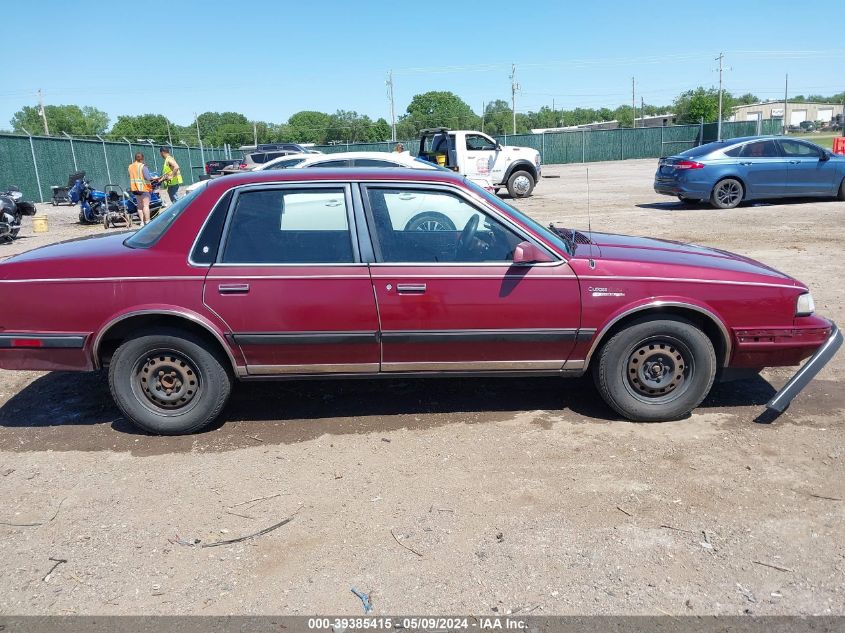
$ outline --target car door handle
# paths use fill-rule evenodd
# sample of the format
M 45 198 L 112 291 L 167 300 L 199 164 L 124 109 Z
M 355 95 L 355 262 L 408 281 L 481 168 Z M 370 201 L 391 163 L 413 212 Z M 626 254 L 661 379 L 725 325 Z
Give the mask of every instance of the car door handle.
M 754 164 L 753 162 L 740 162 L 739 165 L 744 166 L 750 166 Z
M 396 288 L 398 293 L 403 294 L 421 294 L 425 293 L 426 289 L 426 283 L 407 283 L 405 284 L 397 284 Z
M 244 283 L 236 284 L 222 284 L 218 285 L 218 292 L 223 295 L 242 294 L 247 294 L 250 288 L 249 284 Z
M 789 163 L 792 164 L 800 164 L 801 161 L 799 160 L 790 160 Z

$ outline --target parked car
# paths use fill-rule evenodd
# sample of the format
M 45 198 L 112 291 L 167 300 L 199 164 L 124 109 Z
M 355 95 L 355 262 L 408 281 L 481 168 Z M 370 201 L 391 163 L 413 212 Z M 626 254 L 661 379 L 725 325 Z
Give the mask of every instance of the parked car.
M 422 130 L 418 154 L 422 158 L 462 174 L 473 180 L 487 180 L 496 192 L 501 188 L 505 187 L 512 198 L 529 197 L 541 176 L 541 153 L 532 148 L 502 145 L 489 136 L 481 132 L 464 130 L 452 131 L 445 128 Z
M 16 300 L 0 307 L 0 369 L 46 371 L 107 369 L 111 393 L 127 418 L 150 433 L 179 434 L 199 430 L 219 416 L 237 379 L 387 376 L 579 376 L 591 371 L 602 398 L 619 414 L 633 420 L 654 421 L 682 418 L 700 403 L 718 377 L 735 370 L 794 365 L 812 356 L 768 405 L 779 412 L 835 353 L 843 339 L 833 322 L 814 314 L 813 298 L 805 284 L 745 257 L 690 244 L 545 227 L 467 179 L 441 170 L 372 169 L 368 170 L 295 169 L 250 172 L 214 180 L 176 202 L 140 231 L 45 246 L 0 262 L 0 283 Z M 403 225 L 406 200 L 424 196 L 427 210 L 450 217 L 454 231 L 420 231 Z
M 328 154 L 295 154 L 278 158 L 256 167 L 256 170 L 315 167 L 332 168 L 357 167 L 397 168 L 434 169 L 439 168 L 434 164 L 425 160 L 417 158 L 406 152 L 353 151 Z
M 312 149 L 315 145 L 311 143 L 300 144 L 298 143 L 268 143 L 248 146 L 241 146 L 239 149 L 246 153 L 261 151 L 285 151 L 291 153 L 320 153 L 316 150 Z
M 239 165 L 242 161 L 242 159 L 217 159 L 213 160 L 205 161 L 205 174 L 212 176 L 221 174 L 224 168 L 234 165 Z
M 682 202 L 697 203 L 708 200 L 713 207 L 724 209 L 734 208 L 744 201 L 793 197 L 836 197 L 845 201 L 845 158 L 807 141 L 786 137 L 745 137 L 706 144 L 667 158 L 660 158 L 654 182 L 654 190 L 659 193 L 678 197 Z
M 236 173 L 240 171 L 251 170 L 269 161 L 288 155 L 301 153 L 302 152 L 291 150 L 275 150 L 271 151 L 258 151 L 245 154 L 241 160 L 221 170 L 222 174 Z

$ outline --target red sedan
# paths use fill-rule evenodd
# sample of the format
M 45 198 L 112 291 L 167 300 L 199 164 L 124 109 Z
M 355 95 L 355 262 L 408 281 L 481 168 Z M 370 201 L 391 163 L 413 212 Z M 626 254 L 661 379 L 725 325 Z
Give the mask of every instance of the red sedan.
M 379 376 L 580 375 L 591 370 L 601 396 L 623 417 L 645 421 L 677 419 L 698 406 L 716 379 L 733 368 L 757 371 L 765 366 L 792 365 L 813 356 L 768 405 L 780 412 L 836 351 L 843 338 L 833 323 L 815 315 L 811 295 L 802 283 L 753 260 L 711 248 L 657 240 L 543 227 L 495 196 L 457 176 L 441 171 L 371 170 L 258 171 L 216 179 L 182 199 L 137 232 L 67 242 L 33 250 L 0 263 L 0 287 L 8 299 L 0 308 L 0 367 L 7 369 L 92 371 L 107 366 L 112 395 L 128 419 L 152 433 L 177 434 L 200 430 L 220 415 L 236 379 Z

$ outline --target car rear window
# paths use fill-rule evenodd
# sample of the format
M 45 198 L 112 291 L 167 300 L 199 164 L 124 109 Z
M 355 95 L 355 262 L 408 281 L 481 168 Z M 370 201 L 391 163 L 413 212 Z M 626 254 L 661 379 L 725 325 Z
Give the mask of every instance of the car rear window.
M 149 223 L 134 233 L 124 241 L 124 245 L 133 248 L 150 248 L 161 238 L 184 210 L 205 187 L 200 187 L 190 192 L 162 211 Z
M 709 154 L 726 146 L 728 142 L 723 141 L 719 142 L 708 143 L 685 151 L 678 154 L 680 156 L 689 158 L 703 156 Z

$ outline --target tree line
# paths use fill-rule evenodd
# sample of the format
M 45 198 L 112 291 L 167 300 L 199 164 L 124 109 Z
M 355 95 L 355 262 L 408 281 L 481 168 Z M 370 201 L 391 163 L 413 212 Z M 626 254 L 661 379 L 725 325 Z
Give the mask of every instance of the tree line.
M 314 143 L 320 145 L 336 143 L 386 141 L 391 139 L 392 127 L 384 118 L 373 119 L 356 111 L 338 110 L 332 114 L 316 111 L 299 111 L 283 123 L 252 121 L 238 112 L 203 112 L 190 125 L 178 125 L 162 114 L 121 115 L 110 127 L 110 118 L 106 113 L 92 106 L 48 105 L 43 108 L 51 135 L 99 136 L 112 140 L 150 139 L 157 143 L 196 145 L 199 137 L 205 145 L 222 146 L 225 142 L 235 147 L 254 143 L 287 142 Z M 621 127 L 632 127 L 635 117 L 674 113 L 678 123 L 712 122 L 718 119 L 718 90 L 699 87 L 678 95 L 670 105 L 643 104 L 635 109 L 629 105 L 610 108 L 553 109 L 545 106 L 536 111 L 516 114 L 516 133 L 528 133 L 531 129 L 575 126 L 598 122 L 617 121 Z M 456 94 L 446 91 L 430 91 L 413 96 L 405 112 L 397 118 L 397 139 L 416 139 L 422 129 L 442 126 L 454 129 L 482 129 L 493 136 L 513 133 L 514 117 L 509 102 L 500 99 L 487 103 L 480 115 Z M 26 106 L 14 114 L 11 123 L 15 133 L 45 134 L 43 120 L 39 107 Z M 755 95 L 748 93 L 738 96 L 722 91 L 722 118 L 729 118 L 733 106 L 759 102 Z M 796 96 L 789 99 L 792 104 L 813 101 L 840 103 L 845 100 L 845 92 L 828 97 L 820 95 Z

